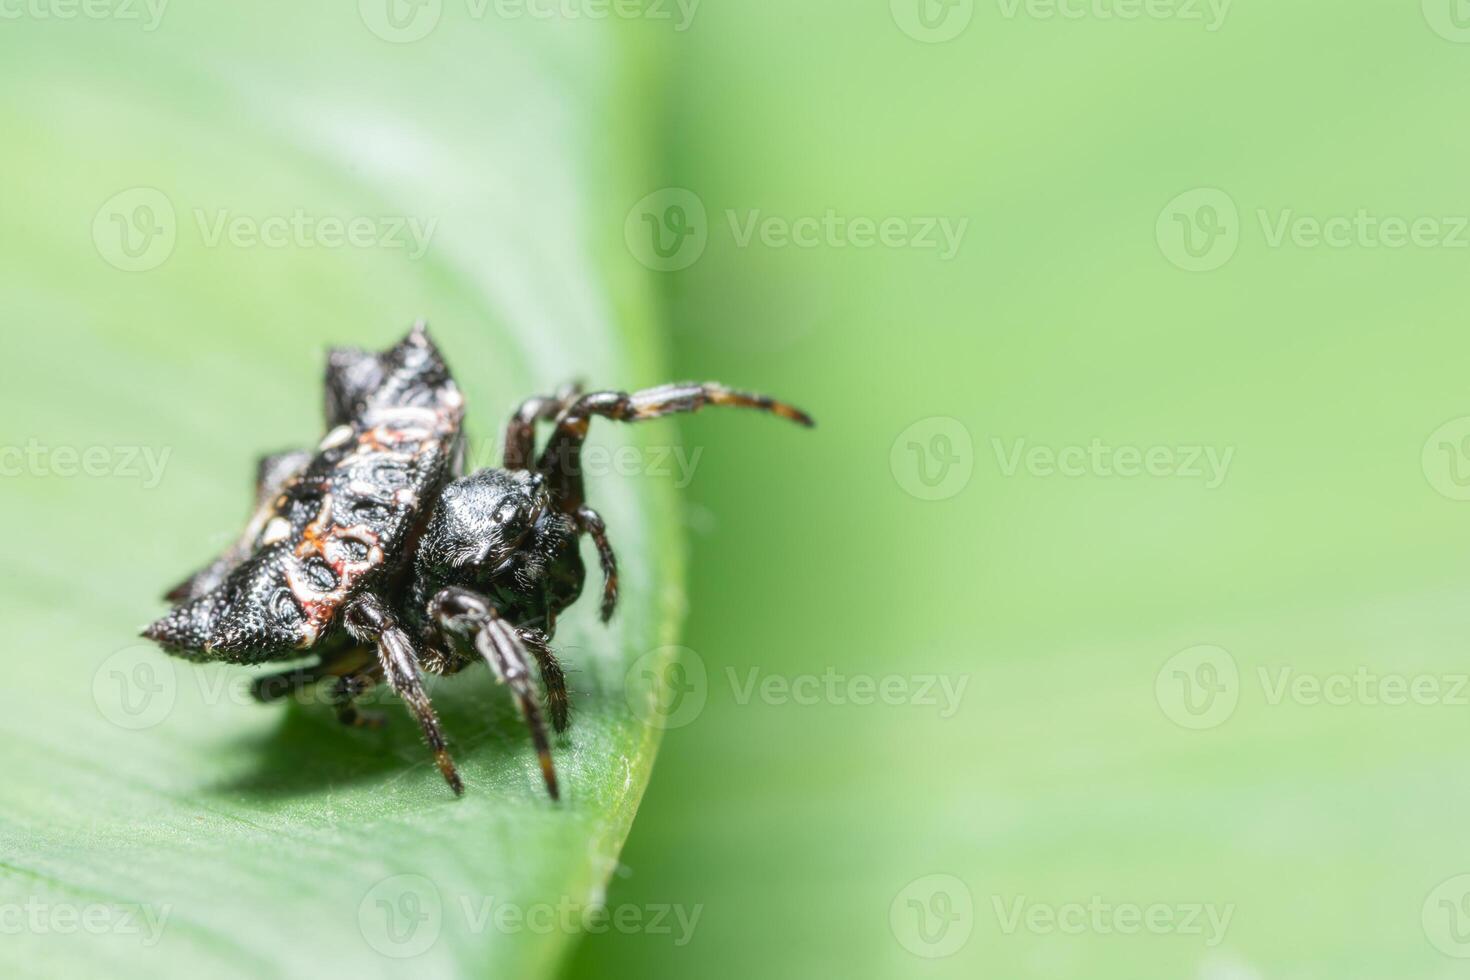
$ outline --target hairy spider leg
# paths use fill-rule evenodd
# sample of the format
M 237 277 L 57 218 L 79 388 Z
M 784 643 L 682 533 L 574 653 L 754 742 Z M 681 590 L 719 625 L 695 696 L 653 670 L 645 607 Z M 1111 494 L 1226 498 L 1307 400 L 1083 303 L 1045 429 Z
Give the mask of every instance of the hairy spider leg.
M 486 662 L 498 680 L 510 688 L 529 731 L 548 793 L 553 800 L 559 800 L 559 788 L 545 726 L 530 679 L 526 649 L 519 632 L 504 620 L 485 597 L 466 589 L 451 587 L 439 591 L 430 602 L 431 616 L 442 631 L 469 643 Z
M 390 687 L 404 702 L 417 719 L 443 776 L 457 796 L 463 795 L 464 787 L 448 749 L 436 715 L 422 683 L 416 647 L 410 635 L 399 626 L 381 600 L 370 592 L 350 602 L 345 611 L 344 622 L 348 631 L 361 642 L 375 644 L 384 676 Z

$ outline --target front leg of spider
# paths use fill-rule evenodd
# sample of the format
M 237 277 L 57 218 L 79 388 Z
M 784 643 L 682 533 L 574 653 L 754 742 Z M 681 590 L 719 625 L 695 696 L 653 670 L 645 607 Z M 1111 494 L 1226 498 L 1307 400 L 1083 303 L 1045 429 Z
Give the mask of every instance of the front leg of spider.
M 546 477 L 548 488 L 558 509 L 573 518 L 579 530 L 593 539 L 605 579 L 601 611 L 602 622 L 609 621 L 616 607 L 619 591 L 617 561 L 601 516 L 585 502 L 586 493 L 580 458 L 594 416 L 628 423 L 696 412 L 709 405 L 747 408 L 769 413 L 809 428 L 815 424 L 811 417 L 793 406 L 762 394 L 734 390 L 717 383 L 681 382 L 635 392 L 605 391 L 577 395 L 575 388 L 552 399 L 533 399 L 524 404 L 507 429 L 506 468 L 526 467 L 532 453 L 535 421 L 545 419 L 555 410 L 555 427 L 534 469 Z
M 545 632 L 531 627 L 519 627 L 517 632 L 524 645 L 538 662 L 553 728 L 558 734 L 567 731 L 570 719 L 570 703 L 567 691 L 564 671 L 551 649 Z
M 464 786 L 449 752 L 438 720 L 422 683 L 417 650 L 410 636 L 396 621 L 379 597 L 367 592 L 351 602 L 345 610 L 344 624 L 349 633 L 361 643 L 375 645 L 384 676 L 391 688 L 409 708 L 418 720 L 442 774 L 456 795 L 463 795 Z
M 525 470 L 534 463 L 536 422 L 552 422 L 573 402 L 583 393 L 581 383 L 575 382 L 563 387 L 557 394 L 549 396 L 542 395 L 534 396 L 524 401 L 518 408 L 507 425 L 504 442 L 503 467 L 509 470 Z
M 485 661 L 497 679 L 507 685 L 515 697 L 523 718 L 529 730 L 548 792 L 553 800 L 559 800 L 559 789 L 546 729 L 531 681 L 526 649 L 519 632 L 503 619 L 485 597 L 463 588 L 452 587 L 441 590 L 431 601 L 429 612 L 432 620 L 446 637 L 458 647 L 471 649 Z
M 619 595 L 619 581 L 617 559 L 610 543 L 604 521 L 594 509 L 584 504 L 577 509 L 574 516 L 578 529 L 592 538 L 597 551 L 604 578 L 604 587 L 600 615 L 603 623 L 609 623 L 615 610 Z

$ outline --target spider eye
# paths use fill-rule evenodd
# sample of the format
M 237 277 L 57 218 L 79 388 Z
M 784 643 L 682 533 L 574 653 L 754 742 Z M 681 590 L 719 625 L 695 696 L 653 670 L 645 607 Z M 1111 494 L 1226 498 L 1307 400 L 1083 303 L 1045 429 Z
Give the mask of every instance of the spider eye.
M 502 525 L 513 525 L 518 522 L 520 515 L 520 507 L 514 503 L 507 503 L 501 505 L 495 512 L 493 516 L 495 523 Z

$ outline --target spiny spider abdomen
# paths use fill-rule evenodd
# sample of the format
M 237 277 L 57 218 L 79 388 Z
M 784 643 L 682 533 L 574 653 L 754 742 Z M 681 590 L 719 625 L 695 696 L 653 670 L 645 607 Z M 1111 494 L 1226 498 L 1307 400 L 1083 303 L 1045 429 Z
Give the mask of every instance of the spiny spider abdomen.
M 602 520 L 586 503 L 579 456 L 593 417 L 633 422 L 719 405 L 757 408 L 811 427 L 811 418 L 787 404 L 711 384 L 673 384 L 637 392 L 582 392 L 576 388 L 524 401 L 507 426 L 503 467 L 463 474 L 463 398 L 422 322 L 380 355 L 346 348 L 329 352 L 326 376 L 327 433 L 314 450 L 269 455 L 258 463 L 255 510 L 234 546 L 166 594 L 174 608 L 142 632 L 170 653 L 192 660 L 254 664 L 314 657 L 308 666 L 257 680 L 256 698 L 268 702 L 329 681 L 339 717 L 348 724 L 376 723 L 354 701 L 379 682 L 386 682 L 415 714 L 447 782 L 458 795 L 464 789 L 422 682 L 422 673 L 451 674 L 483 661 L 510 688 L 529 727 L 549 795 L 560 797 L 530 663 L 536 663 L 553 729 L 567 728 L 569 704 L 562 670 L 549 645 L 559 613 L 578 599 L 586 576 L 578 545 L 583 534 L 593 539 L 603 573 L 602 620 L 611 618 L 618 598 L 617 562 Z M 552 423 L 553 432 L 537 456 L 536 423 Z

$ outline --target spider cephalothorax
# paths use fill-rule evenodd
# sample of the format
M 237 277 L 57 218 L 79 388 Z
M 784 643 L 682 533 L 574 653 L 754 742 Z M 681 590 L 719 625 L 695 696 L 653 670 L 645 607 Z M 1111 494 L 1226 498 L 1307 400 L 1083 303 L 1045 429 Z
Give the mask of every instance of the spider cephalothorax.
M 786 404 L 712 384 L 675 384 L 633 393 L 566 391 L 525 401 L 508 423 L 503 467 L 462 474 L 464 401 L 421 323 L 399 343 L 379 355 L 348 348 L 330 351 L 326 379 L 328 432 L 315 449 L 267 456 L 258 466 L 255 510 L 241 538 L 229 550 L 168 593 L 174 608 L 143 632 L 171 653 L 193 660 L 254 664 L 314 656 L 315 664 L 256 681 L 257 698 L 272 700 L 329 680 L 340 718 L 355 725 L 374 721 L 353 704 L 370 687 L 384 680 L 415 713 L 444 776 L 457 794 L 464 790 L 422 683 L 422 671 L 449 675 L 482 660 L 511 689 L 531 731 L 548 791 L 556 799 L 559 790 L 529 664 L 537 663 L 553 727 L 562 732 L 569 721 L 563 672 L 549 646 L 558 615 L 581 595 L 585 573 L 578 545 L 583 533 L 594 540 L 603 574 L 602 619 L 610 619 L 618 597 L 617 563 L 602 520 L 586 501 L 579 455 L 593 416 L 632 422 L 721 404 L 757 408 L 809 426 L 811 418 Z M 537 422 L 553 423 L 553 431 L 539 457 L 535 451 Z
M 575 518 L 557 509 L 542 473 L 486 468 L 448 484 L 441 493 L 414 558 L 414 606 L 451 585 L 477 590 L 495 602 L 503 617 L 552 632 L 557 614 L 575 601 L 581 593 L 585 573 L 578 545 L 581 531 Z

